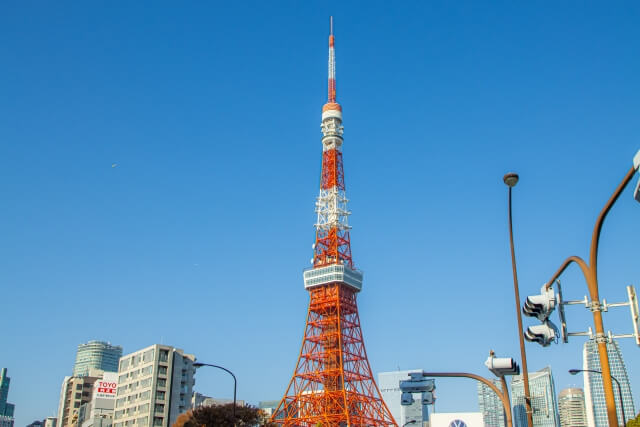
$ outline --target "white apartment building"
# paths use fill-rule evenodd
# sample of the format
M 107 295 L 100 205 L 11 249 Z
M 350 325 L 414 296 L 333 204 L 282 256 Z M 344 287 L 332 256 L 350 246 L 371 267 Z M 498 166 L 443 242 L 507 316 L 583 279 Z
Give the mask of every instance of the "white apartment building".
M 113 427 L 125 427 L 129 426 L 140 427 L 169 427 L 173 425 L 179 415 L 190 408 L 195 370 L 193 363 L 196 357 L 171 346 L 156 344 L 122 357 L 119 362 L 117 393 L 114 412 Z

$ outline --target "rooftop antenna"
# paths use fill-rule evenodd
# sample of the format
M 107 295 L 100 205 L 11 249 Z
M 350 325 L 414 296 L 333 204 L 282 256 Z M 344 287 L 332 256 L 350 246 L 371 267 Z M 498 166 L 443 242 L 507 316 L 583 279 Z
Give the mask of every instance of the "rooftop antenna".
M 333 35 L 333 18 L 334 17 L 330 16 L 330 35 Z

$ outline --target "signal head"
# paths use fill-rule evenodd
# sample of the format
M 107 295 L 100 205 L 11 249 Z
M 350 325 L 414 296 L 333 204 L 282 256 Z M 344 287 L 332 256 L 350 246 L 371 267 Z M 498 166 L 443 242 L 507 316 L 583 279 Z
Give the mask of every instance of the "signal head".
M 403 392 L 401 396 L 401 405 L 404 406 L 408 406 L 413 404 L 414 403 L 414 399 L 411 392 Z
M 524 334 L 524 338 L 528 341 L 532 342 L 536 342 L 544 347 L 549 346 L 552 342 L 556 342 L 558 337 L 557 328 L 549 320 L 544 323 L 545 324 L 528 327 Z
M 542 321 L 546 321 L 557 305 L 557 299 L 554 291 L 552 288 L 546 289 L 543 284 L 541 295 L 528 296 L 525 300 L 524 306 L 522 310 L 525 315 L 531 317 L 535 317 Z

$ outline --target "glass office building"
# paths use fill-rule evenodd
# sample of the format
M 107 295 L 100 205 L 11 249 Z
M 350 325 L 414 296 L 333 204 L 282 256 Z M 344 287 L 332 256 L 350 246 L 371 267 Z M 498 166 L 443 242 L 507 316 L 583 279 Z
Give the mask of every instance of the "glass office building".
M 587 427 L 585 403 L 583 390 L 578 388 L 566 388 L 559 393 L 558 398 L 558 405 L 561 427 Z
M 588 425 L 598 427 L 608 427 L 608 422 L 602 377 L 599 373 L 584 372 L 584 390 Z M 611 375 L 617 379 L 621 386 L 624 409 L 627 421 L 635 416 L 635 410 L 633 402 L 630 383 L 627 372 L 618 343 L 614 340 L 608 339 L 607 346 Z M 590 339 L 584 344 L 583 355 L 583 369 L 601 371 L 598 349 L 594 339 Z M 616 382 L 612 381 L 618 421 L 622 422 L 622 410 L 620 404 L 620 398 Z
M 118 363 L 123 351 L 121 346 L 114 346 L 107 342 L 97 341 L 90 341 L 84 344 L 79 344 L 77 352 L 76 359 L 73 371 L 73 376 L 79 377 L 89 375 L 89 368 L 93 368 L 108 372 L 118 372 Z
M 536 427 L 559 427 L 559 418 L 557 409 L 556 394 L 551 369 L 550 367 L 546 367 L 541 370 L 534 372 L 529 372 L 529 385 L 533 414 L 533 422 Z M 526 408 L 524 394 L 524 383 L 521 375 L 513 376 L 511 385 L 513 412 L 513 423 L 514 427 L 527 427 L 527 423 Z
M 504 408 L 502 402 L 495 392 L 485 384 L 478 382 L 477 386 L 478 398 L 478 402 L 480 411 L 483 415 L 484 425 L 486 427 L 505 427 L 505 419 Z M 502 387 L 500 380 L 492 380 L 493 384 L 501 391 Z

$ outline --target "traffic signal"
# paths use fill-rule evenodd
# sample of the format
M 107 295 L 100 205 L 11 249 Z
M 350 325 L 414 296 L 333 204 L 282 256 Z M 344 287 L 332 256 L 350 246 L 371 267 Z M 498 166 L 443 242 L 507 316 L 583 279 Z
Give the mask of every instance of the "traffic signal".
M 547 320 L 541 325 L 537 325 L 528 327 L 524 334 L 524 338 L 528 341 L 532 342 L 536 342 L 544 347 L 545 347 L 551 344 L 551 342 L 557 341 L 558 331 L 557 333 L 557 328 L 552 322 Z
M 408 406 L 413 404 L 414 403 L 414 399 L 412 393 L 408 392 L 402 392 L 401 399 L 401 405 L 404 406 Z
M 490 371 L 497 377 L 502 377 L 506 375 L 517 375 L 520 373 L 520 369 L 517 363 L 511 358 L 498 358 L 494 357 L 492 353 L 486 361 L 485 364 Z
M 421 394 L 422 405 L 427 405 L 434 404 L 435 402 L 435 395 L 433 391 L 426 391 Z
M 413 393 L 422 393 L 421 398 L 422 404 L 433 404 L 435 400 L 434 390 L 436 388 L 434 379 L 425 379 L 423 372 L 413 372 L 409 374 L 410 379 L 401 381 L 399 382 L 400 390 L 402 391 L 401 400 L 401 405 L 406 406 L 410 405 L 414 403 Z
M 546 285 L 542 286 L 540 295 L 528 296 L 525 301 L 523 309 L 523 313 L 528 316 L 537 318 L 543 322 L 547 320 L 557 305 L 557 301 L 554 290 L 551 288 L 546 289 Z

